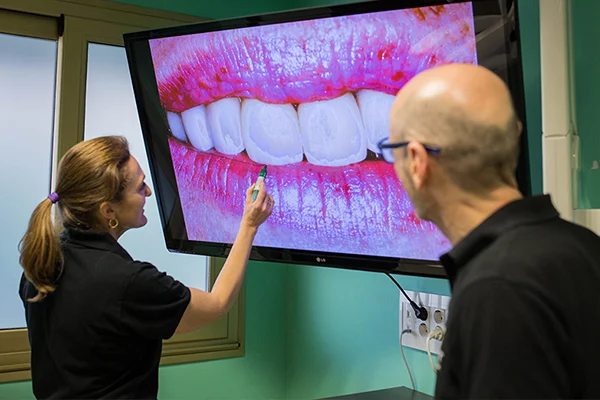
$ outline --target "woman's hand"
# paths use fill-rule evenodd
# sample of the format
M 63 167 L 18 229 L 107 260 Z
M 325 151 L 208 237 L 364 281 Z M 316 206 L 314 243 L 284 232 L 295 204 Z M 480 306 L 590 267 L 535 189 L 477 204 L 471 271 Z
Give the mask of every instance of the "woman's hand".
M 252 193 L 256 185 L 252 185 L 247 191 L 245 208 L 242 220 L 242 224 L 253 229 L 257 229 L 271 214 L 274 204 L 273 198 L 267 193 L 264 181 L 260 181 L 259 191 L 256 200 L 252 202 Z
M 265 185 L 261 182 L 256 200 L 252 202 L 252 195 L 255 185 L 249 188 L 247 192 L 245 207 L 240 229 L 230 252 L 220 273 L 210 292 L 191 288 L 191 300 L 177 328 L 177 333 L 185 333 L 192 332 L 227 314 L 231 308 L 239 292 L 245 273 L 254 238 L 258 228 L 271 214 L 274 202 L 271 196 L 267 193 Z

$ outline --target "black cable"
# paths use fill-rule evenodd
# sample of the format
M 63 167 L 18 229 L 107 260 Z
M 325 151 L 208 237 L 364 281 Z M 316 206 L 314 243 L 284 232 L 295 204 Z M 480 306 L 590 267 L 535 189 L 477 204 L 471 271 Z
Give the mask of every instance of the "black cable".
M 428 315 L 426 308 L 418 305 L 411 299 L 410 299 L 406 293 L 400 285 L 392 275 L 386 272 L 385 274 L 391 279 L 400 290 L 407 300 L 415 312 L 415 316 L 419 319 L 423 321 L 427 321 Z

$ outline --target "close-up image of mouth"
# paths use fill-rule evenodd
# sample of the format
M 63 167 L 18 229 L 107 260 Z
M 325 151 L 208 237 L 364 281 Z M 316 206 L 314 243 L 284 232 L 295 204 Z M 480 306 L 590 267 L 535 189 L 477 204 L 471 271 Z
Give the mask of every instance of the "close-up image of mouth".
M 260 246 L 305 250 L 433 260 L 449 249 L 450 243 L 433 224 L 419 220 L 404 188 L 396 176 L 393 165 L 384 161 L 376 144 L 389 135 L 389 114 L 395 95 L 416 74 L 432 67 L 452 63 L 477 63 L 477 55 L 472 6 L 467 3 L 365 14 L 261 26 L 150 40 L 150 47 L 160 99 L 170 130 L 168 139 L 188 238 L 195 241 L 232 243 L 239 229 L 247 189 L 255 182 L 262 167 L 267 164 L 266 188 L 276 202 L 272 214 L 260 229 L 254 244 Z

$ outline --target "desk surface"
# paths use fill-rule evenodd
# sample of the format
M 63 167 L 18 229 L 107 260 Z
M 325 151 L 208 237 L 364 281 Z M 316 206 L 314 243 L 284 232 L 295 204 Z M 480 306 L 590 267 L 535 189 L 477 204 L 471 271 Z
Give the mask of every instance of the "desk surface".
M 414 391 L 406 387 L 398 387 L 394 388 L 380 390 L 339 396 L 328 398 L 322 400 L 433 400 L 433 397 L 417 391 Z

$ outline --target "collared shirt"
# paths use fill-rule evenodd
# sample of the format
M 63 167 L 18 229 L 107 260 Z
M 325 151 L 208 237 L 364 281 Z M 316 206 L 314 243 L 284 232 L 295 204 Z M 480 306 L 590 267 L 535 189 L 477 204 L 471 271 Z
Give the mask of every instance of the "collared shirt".
M 158 390 L 158 370 L 163 340 L 173 335 L 190 300 L 190 289 L 148 263 L 134 261 L 110 234 L 67 229 L 60 238 L 65 261 L 56 291 L 40 302 L 32 303 L 25 301 L 37 294 L 35 287 L 22 276 L 19 292 L 24 303 L 31 350 L 31 363 L 33 390 L 36 398 L 115 398 L 156 399 Z
M 600 341 L 598 335 L 600 324 L 600 238 L 589 230 L 561 219 L 549 196 L 538 196 L 515 201 L 500 209 L 469 234 L 441 259 L 451 283 L 452 297 L 447 323 L 447 330 L 442 346 L 443 355 L 436 387 L 436 398 L 444 399 L 491 398 L 531 399 L 576 398 L 600 398 Z

